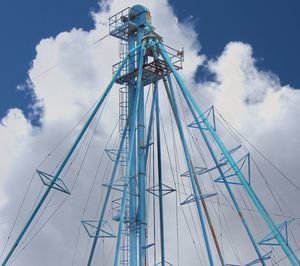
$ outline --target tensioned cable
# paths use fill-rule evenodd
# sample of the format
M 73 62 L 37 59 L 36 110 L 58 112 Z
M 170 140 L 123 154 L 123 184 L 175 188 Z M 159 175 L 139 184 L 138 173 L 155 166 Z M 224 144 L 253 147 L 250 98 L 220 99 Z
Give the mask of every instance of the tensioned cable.
M 33 81 L 34 81 L 48 73 L 62 64 L 63 63 L 56 63 L 56 64 L 48 68 L 42 72 L 31 78 L 29 78 Z M 97 41 L 92 43 L 88 45 L 78 52 L 77 51 L 77 55 L 82 53 L 86 51 L 88 49 L 96 45 L 101 41 L 105 39 L 111 35 L 108 34 L 103 37 L 97 40 Z
M 217 246 L 219 246 L 219 242 L 216 234 L 209 210 L 205 201 L 206 200 L 202 200 L 202 203 L 207 221 L 209 224 L 210 232 L 213 238 L 213 232 L 216 237 L 214 240 L 214 244 L 213 246 L 214 250 L 218 255 L 220 260 L 220 262 L 222 258 L 217 250 Z M 179 91 L 178 85 L 175 81 L 176 87 L 175 93 L 177 93 L 181 107 L 183 116 L 183 118 L 185 125 L 188 125 L 187 114 L 184 108 L 183 97 L 180 97 L 178 93 Z M 194 148 L 192 144 L 192 136 L 194 135 L 192 130 L 186 126 L 186 130 L 188 137 L 190 145 L 190 148 L 192 152 L 193 157 L 193 161 L 196 162 L 196 158 Z M 206 192 L 207 190 L 205 183 L 206 182 L 201 182 L 201 184 L 199 183 L 200 193 Z M 217 212 L 214 205 L 210 206 L 213 208 L 215 213 L 217 214 Z M 197 178 L 197 175 L 195 175 L 195 178 Z M 201 187 L 202 184 L 202 189 Z
M 65 202 L 67 200 L 68 196 L 67 195 L 64 199 L 56 208 L 33 235 L 29 238 L 29 237 L 35 228 L 35 227 L 41 218 L 48 207 L 53 198 L 57 191 L 54 191 L 47 203 L 40 214 L 39 215 L 32 227 L 20 246 L 20 249 L 18 253 L 13 257 L 11 262 L 10 264 L 17 259 L 20 254 L 28 247 L 33 240 L 40 232 L 49 221 L 57 212 L 60 208 Z M 88 135 L 87 133 L 84 140 L 81 144 L 76 154 L 70 164 L 67 170 L 68 171 L 73 162 L 76 158 L 84 144 Z M 73 189 L 78 177 L 78 175 L 77 175 L 73 184 L 71 191 L 71 193 Z M 29 239 L 27 242 L 28 237 Z
M 182 206 L 180 204 L 184 219 L 187 225 L 190 236 L 200 262 L 201 264 L 202 260 L 195 242 L 188 220 Z M 175 180 L 173 167 L 171 162 L 171 158 L 168 146 L 165 129 L 164 127 L 164 123 L 162 119 L 161 114 L 160 116 L 163 134 L 166 145 L 167 153 L 172 174 L 173 180 Z M 175 138 L 174 135 L 174 131 L 173 124 L 171 121 L 171 123 L 172 127 L 173 144 L 175 152 L 175 162 L 177 157 L 177 161 L 175 164 L 177 169 L 179 169 L 179 163 Z M 195 231 L 197 232 L 196 221 L 195 223 L 194 217 L 192 213 L 190 205 L 188 205 L 192 221 L 192 223 L 194 226 Z M 204 259 L 205 259 L 204 253 L 202 247 L 200 239 L 198 234 L 196 234 L 196 238 L 198 239 L 201 252 Z M 172 116 L 170 113 L 170 108 L 169 106 L 169 110 L 170 118 L 172 122 Z M 177 179 L 179 174 L 178 170 L 177 171 Z M 183 184 L 184 189 L 185 191 L 185 188 Z M 180 195 L 179 193 L 179 197 L 180 199 Z M 176 189 L 176 184 L 175 187 Z
M 195 154 L 192 143 L 192 140 L 194 136 L 193 131 L 188 128 L 187 132 L 189 136 L 189 139 L 192 152 L 195 161 Z M 182 97 L 179 96 L 180 101 L 182 110 L 183 110 L 183 114 L 185 122 L 185 124 L 188 124 L 186 114 L 186 112 L 184 112 L 184 106 L 183 102 Z M 205 159 L 203 154 L 202 154 L 201 150 L 198 149 L 199 152 L 200 150 L 200 155 L 202 159 L 202 160 L 207 168 L 208 170 L 208 167 Z M 213 204 L 212 207 L 217 217 L 220 217 L 219 218 L 219 224 L 221 227 L 221 221 L 220 216 L 218 216 L 218 213 Z M 233 251 L 237 254 L 238 254 L 235 244 L 232 239 L 231 239 Z M 209 171 L 210 180 L 212 183 L 212 185 L 215 189 L 216 187 L 216 186 L 214 182 L 213 183 L 212 180 L 211 174 Z M 177 82 L 175 82 L 177 91 L 177 94 L 179 90 Z M 206 189 L 205 184 L 206 183 L 202 182 L 204 189 Z M 217 195 L 217 199 L 219 203 L 219 198 Z M 214 244 L 214 248 L 216 252 L 216 247 Z M 220 212 L 220 207 L 219 209 L 219 214 Z M 240 260 L 239 256 L 238 259 Z M 224 217 L 224 214 L 223 215 Z
M 88 151 L 90 147 L 91 142 L 95 133 L 104 109 L 104 107 L 106 103 L 107 98 L 106 98 L 101 111 L 98 116 L 98 119 L 93 121 L 91 126 L 85 136 L 76 154 L 71 162 L 68 167 L 64 175 L 65 176 L 72 165 L 84 144 L 89 134 L 90 129 L 96 124 L 85 154 L 79 170 L 77 174 L 74 182 L 72 186 L 71 191 L 72 192 L 77 181 L 80 171 L 82 167 Z M 12 261 L 14 261 L 18 256 L 21 252 L 23 250 L 27 247 L 42 229 L 55 214 L 58 210 L 61 207 L 68 197 L 67 195 L 66 197 L 63 201 L 48 218 L 42 225 L 38 230 L 30 239 L 26 244 L 24 244 L 25 242 L 28 238 L 45 211 L 46 210 L 56 191 L 54 191 L 54 192 L 51 196 L 45 207 L 32 227 L 30 231 L 22 242 L 22 246 L 23 246 L 22 250 L 18 253 Z M 89 113 L 93 105 L 88 112 L 86 113 Z M 73 128 L 74 130 L 78 124 Z M 83 117 L 80 121 L 80 123 L 83 119 Z M 56 147 L 58 147 L 57 144 Z
M 12 260 L 11 263 L 20 255 L 27 245 L 29 243 L 25 243 L 35 228 L 37 224 L 40 220 L 46 210 L 53 198 L 57 191 L 56 189 L 52 194 L 42 210 L 33 224 L 30 230 L 22 242 L 19 246 L 19 251 L 12 256 Z M 75 159 L 79 153 L 81 146 L 82 148 L 83 143 L 84 142 L 82 142 L 73 160 L 75 160 Z M 33 211 L 34 207 L 33 205 L 31 212 Z M 68 170 L 70 166 L 71 165 L 69 165 Z M 40 193 L 38 194 L 41 194 L 41 190 Z M 34 236 L 35 238 L 35 233 Z M 37 203 L 37 200 L 36 201 Z M 39 229 L 38 230 L 39 232 Z
M 278 207 L 284 216 L 284 213 L 280 205 L 273 192 L 274 191 L 277 195 L 281 201 L 289 211 L 290 211 L 286 204 L 284 202 L 281 198 L 279 194 L 277 193 L 275 189 L 272 185 L 267 179 L 258 165 L 256 161 L 250 152 L 250 154 L 251 158 L 264 181 L 273 197 Z M 224 128 L 228 130 L 231 134 L 238 142 L 242 144 L 242 143 L 238 135 L 234 132 L 233 133 L 233 128 L 228 125 L 225 120 L 224 121 L 228 128 L 227 128 L 223 125 Z M 248 152 L 250 151 L 245 147 L 243 146 L 247 153 Z
M 261 169 L 258 165 L 258 164 L 252 155 L 250 154 L 252 160 L 260 175 L 263 179 L 268 188 L 268 189 L 272 196 L 274 200 L 282 215 L 282 216 L 286 216 L 286 215 L 279 203 L 274 193 L 276 193 L 277 196 L 282 203 L 289 212 L 292 213 L 292 212 L 282 199 L 275 189 L 272 185 L 267 179 L 265 175 L 263 173 Z M 227 129 L 236 140 L 240 143 L 242 143 L 241 142 L 239 138 L 233 130 L 226 122 L 224 119 L 223 119 L 226 124 L 228 128 L 228 129 L 223 125 L 225 129 Z M 291 235 L 297 247 L 298 245 L 298 244 L 293 232 L 291 230 Z M 247 151 L 245 152 L 250 152 L 246 149 L 247 148 L 243 146 L 243 148 Z
M 84 209 L 82 214 L 81 219 L 82 220 L 86 212 L 87 208 L 96 180 L 97 177 L 105 154 L 105 150 L 107 147 L 118 125 L 119 121 L 120 120 L 118 120 L 115 125 L 112 132 L 109 137 L 102 152 L 100 159 L 98 163 L 97 169 L 91 184 L 89 192 L 88 197 L 84 206 Z M 81 223 L 79 223 L 79 228 L 78 228 L 76 241 L 75 248 L 73 254 L 72 260 L 72 264 L 73 266 L 75 262 L 75 258 L 77 251 L 79 239 L 81 226 Z
M 277 264 L 282 263 L 282 261 L 288 258 L 288 256 L 284 256 L 284 257 L 279 260 L 280 261 L 274 262 L 276 263 L 271 265 L 279 265 Z M 300 249 L 299 247 L 298 249 L 294 250 L 295 253 L 299 251 Z
M 175 211 L 176 219 L 176 241 L 177 259 L 177 265 L 179 265 L 180 252 L 179 245 L 179 223 L 178 208 L 178 204 L 180 204 L 179 200 L 178 202 L 178 197 L 177 193 L 175 193 L 175 208 L 176 212 Z M 175 179 L 174 174 L 173 166 L 171 161 L 170 154 L 166 138 L 165 129 L 163 127 L 164 138 L 166 144 L 169 161 L 170 166 L 171 168 L 173 184 L 175 189 L 175 192 L 177 191 L 177 187 Z M 169 111 L 170 121 L 172 121 L 172 116 L 170 108 L 170 104 L 169 107 Z M 163 128 L 162 116 L 160 115 L 161 123 Z M 172 129 L 172 131 L 172 136 L 174 133 Z M 158 108 L 160 109 L 159 105 Z M 173 141 L 174 143 L 174 138 Z
M 251 142 L 246 138 L 227 120 L 224 117 L 218 110 L 214 104 L 215 110 L 223 121 L 233 130 L 249 145 L 264 159 L 283 177 L 297 190 L 300 191 L 300 187 L 285 173 L 269 159 L 266 155 Z M 205 95 L 201 95 L 204 97 L 210 102 L 211 102 Z
M 103 186 L 101 186 L 100 191 L 101 196 L 98 203 L 96 208 L 97 212 L 96 211 L 95 217 L 99 217 L 99 213 L 100 213 L 101 209 L 100 207 L 103 199 L 102 196 Z M 108 178 L 109 178 L 107 173 L 108 173 L 111 168 L 112 162 L 112 160 L 109 160 L 106 166 L 103 176 L 107 178 L 103 181 L 106 182 Z M 85 247 L 84 258 L 85 262 L 87 260 L 88 252 L 88 248 L 90 244 L 91 240 L 91 238 L 89 238 Z M 116 148 L 118 140 L 119 140 L 119 135 L 117 134 L 113 147 Z M 112 198 L 114 198 L 115 191 L 113 191 L 112 194 Z M 108 213 L 108 217 L 110 215 L 111 209 L 109 209 Z M 115 243 L 115 238 L 114 241 Z
M 283 217 L 284 215 L 284 214 L 275 196 L 270 187 L 269 183 L 265 180 L 266 183 L 270 191 L 270 192 L 272 195 L 279 208 L 282 213 Z M 259 169 L 261 174 L 263 178 L 265 179 L 262 173 L 261 172 L 261 170 Z M 237 139 L 239 143 L 241 143 L 239 138 L 235 138 Z M 292 235 L 292 236 L 295 242 L 295 238 L 293 234 Z M 236 135 L 234 133 L 230 132 L 232 135 Z M 227 129 L 229 131 L 226 127 L 224 128 Z M 245 201 L 244 202 L 246 205 Z M 247 209 L 247 206 L 246 207 Z M 250 214 L 251 216 L 251 213 Z
M 244 137 L 243 137 L 241 133 L 232 126 L 229 122 L 225 120 L 223 116 L 217 111 L 219 115 L 223 120 L 229 129 L 228 129 L 225 127 L 223 127 L 229 131 L 231 131 L 230 128 L 236 131 L 236 133 L 240 135 L 244 140 L 262 156 L 274 169 L 278 172 L 291 184 L 298 190 L 299 190 L 299 187 L 284 173 L 269 159 L 249 141 Z M 270 186 L 270 185 L 262 173 L 260 169 L 261 168 L 257 168 L 261 175 L 264 179 L 267 186 L 268 186 L 269 190 L 273 197 L 276 203 L 283 215 L 284 215 L 283 211 L 278 202 Z M 284 201 L 282 201 L 282 200 L 276 191 L 275 192 L 283 203 L 285 205 Z M 238 138 L 237 138 L 240 144 L 241 142 L 239 138 Z M 233 135 L 235 135 L 233 132 L 229 132 Z M 294 235 L 292 233 L 292 237 L 295 239 Z M 252 159 L 254 158 L 251 155 Z M 256 166 L 258 166 L 257 163 Z
M 231 243 L 232 249 L 236 255 L 237 259 L 238 257 L 238 259 L 240 263 L 240 258 L 237 251 L 234 243 L 231 237 L 230 236 L 230 240 L 229 242 Z M 229 232 L 229 228 L 227 222 L 226 222 L 229 233 L 230 231 Z M 202 154 L 202 158 L 205 163 L 205 160 Z M 222 193 L 225 197 L 225 195 L 223 193 L 223 191 L 219 189 Z M 227 234 L 226 231 L 225 232 L 227 236 L 227 239 L 229 239 Z M 224 214 L 222 213 L 224 218 L 225 218 Z M 216 213 L 217 213 L 215 209 L 214 209 Z M 226 196 L 225 199 L 227 199 Z M 229 201 L 228 204 L 230 204 Z M 229 234 L 231 236 L 230 232 Z
M 97 103 L 100 98 L 99 96 L 98 98 L 95 102 L 89 109 L 73 127 L 68 132 L 50 151 L 45 157 L 38 165 L 36 168 L 38 169 L 52 154 L 71 134 L 81 123 Z M 7 239 L 1 253 L 0 258 L 1 259 L 4 253 L 9 241 L 11 237 L 12 232 L 13 232 L 17 222 L 19 218 L 24 204 L 27 197 L 32 184 L 35 176 L 36 175 L 36 171 L 35 170 L 27 186 L 26 191 L 23 197 L 19 208 L 11 229 Z M 37 198 L 34 205 L 35 206 L 38 199 L 42 191 L 43 186 L 41 186 L 41 188 Z

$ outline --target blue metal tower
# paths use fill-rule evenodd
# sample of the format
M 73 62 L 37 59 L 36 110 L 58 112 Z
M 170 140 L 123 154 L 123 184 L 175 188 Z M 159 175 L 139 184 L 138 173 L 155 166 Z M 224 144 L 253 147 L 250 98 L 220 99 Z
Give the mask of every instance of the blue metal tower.
M 89 127 L 109 92 L 115 83 L 120 85 L 120 102 L 119 106 L 120 114 L 120 139 L 118 149 L 107 149 L 106 151 L 114 164 L 112 173 L 108 183 L 104 184 L 106 192 L 98 221 L 85 220 L 81 222 L 92 239 L 92 244 L 87 265 L 93 265 L 97 245 L 99 238 L 116 238 L 114 265 L 143 266 L 147 264 L 146 255 L 149 248 L 156 243 L 148 243 L 148 222 L 146 213 L 147 207 L 147 192 L 157 196 L 159 203 L 160 260 L 159 264 L 163 265 L 170 264 L 166 259 L 165 249 L 164 222 L 164 196 L 176 190 L 164 183 L 162 161 L 160 112 L 159 89 L 159 81 L 163 84 L 173 113 L 183 148 L 185 161 L 188 169 L 183 175 L 189 178 L 192 186 L 192 193 L 181 205 L 195 204 L 201 228 L 201 236 L 205 244 L 207 257 L 210 265 L 226 265 L 213 224 L 207 209 L 206 199 L 215 196 L 217 193 L 204 193 L 201 187 L 201 183 L 197 177 L 214 170 L 218 171 L 220 175 L 215 181 L 224 184 L 243 225 L 256 254 L 257 258 L 246 265 L 262 264 L 266 266 L 266 260 L 270 258 L 270 253 L 263 254 L 259 245 L 268 245 L 272 239 L 284 252 L 293 266 L 299 265 L 299 259 L 289 244 L 286 236 L 282 233 L 291 221 L 276 225 L 251 186 L 241 169 L 249 162 L 250 158 L 248 154 L 238 160 L 234 159 L 233 154 L 239 147 L 228 150 L 221 140 L 216 129 L 213 108 L 203 112 L 183 81 L 178 72 L 182 68 L 183 56 L 183 51 L 178 51 L 164 44 L 162 37 L 155 33 L 149 10 L 141 5 L 135 5 L 116 14 L 109 19 L 110 35 L 120 39 L 122 48 L 121 61 L 113 66 L 113 77 L 73 145 L 54 175 L 48 174 L 39 170 L 38 173 L 47 188 L 1 265 L 7 265 L 12 255 L 40 210 L 51 190 L 56 189 L 65 193 L 70 193 L 61 178 L 61 173 Z M 205 142 L 215 165 L 210 168 L 199 168 L 194 166 L 183 125 L 172 80 L 173 75 L 180 89 L 182 97 L 194 119 L 188 127 L 197 129 Z M 239 184 L 249 196 L 269 228 L 270 232 L 262 241 L 257 241 L 242 211 L 232 187 Z M 146 172 L 149 154 L 149 148 L 154 145 L 157 153 L 157 184 L 149 188 L 146 178 Z M 148 124 L 146 123 L 145 96 L 144 87 L 152 83 L 152 101 Z M 112 220 L 118 223 L 117 234 L 113 233 L 111 222 L 104 218 L 112 201 Z M 213 140 L 223 154 L 220 160 L 212 147 Z M 118 191 L 117 198 L 112 199 L 112 191 Z M 153 128 L 156 128 L 156 136 L 153 135 Z M 209 120 L 213 117 L 212 124 Z

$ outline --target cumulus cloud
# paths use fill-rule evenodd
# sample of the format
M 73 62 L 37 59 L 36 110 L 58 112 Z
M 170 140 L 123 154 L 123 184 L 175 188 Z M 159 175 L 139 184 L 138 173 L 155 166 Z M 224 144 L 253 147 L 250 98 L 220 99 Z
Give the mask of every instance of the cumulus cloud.
M 26 86 L 34 95 L 32 109 L 33 116 L 42 112 L 40 127 L 34 127 L 19 109 L 11 109 L 1 121 L 0 130 L 1 139 L 0 182 L 0 214 L 0 249 L 2 249 L 8 235 L 27 185 L 34 169 L 39 165 L 39 169 L 46 171 L 56 169 L 57 165 L 78 133 L 81 125 L 86 118 L 85 114 L 103 91 L 105 86 L 111 79 L 111 66 L 118 61 L 118 41 L 111 37 L 95 44 L 95 40 L 107 34 L 107 28 L 102 24 L 110 16 L 128 6 L 134 5 L 135 1 L 100 1 L 100 12 L 91 13 L 96 27 L 89 31 L 75 29 L 41 40 L 36 47 L 36 55 L 28 72 L 29 79 Z M 180 22 L 167 0 L 149 1 L 139 1 L 150 9 L 157 33 L 164 37 L 164 42 L 178 48 L 185 47 L 185 57 L 184 68 L 181 74 L 192 90 L 193 94 L 205 108 L 212 104 L 248 139 L 259 147 L 293 177 L 297 172 L 300 145 L 299 141 L 300 127 L 296 122 L 300 114 L 299 100 L 300 96 L 299 91 L 287 85 L 280 84 L 280 79 L 273 73 L 259 70 L 256 66 L 252 48 L 249 44 L 234 42 L 228 43 L 220 56 L 215 59 L 210 59 L 200 53 L 201 47 L 191 21 Z M 64 203 L 63 211 L 59 211 L 14 262 L 13 265 L 71 265 L 81 217 L 93 178 L 96 174 L 96 185 L 83 218 L 97 218 L 100 189 L 103 176 L 96 172 L 95 164 L 99 163 L 102 151 L 117 120 L 118 110 L 118 89 L 112 91 L 106 104 L 106 111 L 101 117 L 98 128 L 96 120 L 80 148 L 82 152 L 72 158 L 73 164 L 68 166 L 69 172 L 65 175 L 66 183 L 70 188 L 78 175 L 78 183 L 68 200 Z M 33 182 L 12 237 L 13 240 L 24 222 L 42 186 L 36 175 Z M 272 176 L 275 186 L 280 186 L 280 196 L 288 203 L 295 201 L 299 195 L 295 189 L 288 186 L 271 169 L 267 169 L 267 174 Z M 278 211 L 269 194 L 264 192 L 263 180 L 255 179 L 254 184 L 263 200 L 272 211 Z M 206 66 L 210 72 L 214 74 L 214 79 L 203 83 L 196 83 L 195 78 L 197 67 L 202 64 Z M 37 226 L 42 225 L 56 207 L 63 200 L 63 196 L 56 193 Z M 87 237 L 82 239 L 75 258 L 78 266 L 85 261 L 89 243 Z M 48 153 L 78 121 L 82 121 L 53 153 Z M 197 254 L 194 259 L 186 252 L 182 252 L 182 263 L 197 263 Z M 288 215 L 297 214 L 297 206 L 289 205 Z M 98 261 L 102 266 L 108 263 L 99 254 Z M 169 251 L 169 258 L 176 248 L 173 242 Z M 102 252 L 110 253 L 112 243 L 108 245 Z M 101 174 L 105 173 L 106 160 L 101 167 Z M 80 162 L 86 156 L 85 164 L 80 169 Z M 174 205 L 168 203 L 169 208 L 175 212 Z M 231 140 L 221 131 L 225 141 Z M 180 248 L 191 250 L 191 246 L 187 245 Z M 169 110 L 163 110 L 163 116 L 167 116 Z M 250 258 L 245 249 L 241 253 Z M 39 164 L 45 156 L 49 159 Z M 85 155 L 85 150 L 90 147 L 89 153 Z M 18 89 L 25 90 L 24 86 L 20 85 Z M 171 235 L 167 235 L 167 239 L 171 241 Z M 94 136 L 90 145 L 89 142 L 92 135 Z M 213 215 L 214 220 L 219 217 Z M 184 226 L 183 219 L 180 226 Z M 172 196 L 169 201 L 174 200 Z

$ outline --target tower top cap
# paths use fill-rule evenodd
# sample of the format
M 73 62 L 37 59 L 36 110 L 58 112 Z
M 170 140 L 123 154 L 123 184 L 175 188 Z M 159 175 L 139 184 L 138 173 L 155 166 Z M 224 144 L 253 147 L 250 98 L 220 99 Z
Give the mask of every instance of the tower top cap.
M 129 16 L 133 16 L 134 17 L 142 14 L 145 13 L 149 12 L 149 10 L 145 7 L 141 5 L 134 5 L 134 6 L 130 8 L 129 12 Z

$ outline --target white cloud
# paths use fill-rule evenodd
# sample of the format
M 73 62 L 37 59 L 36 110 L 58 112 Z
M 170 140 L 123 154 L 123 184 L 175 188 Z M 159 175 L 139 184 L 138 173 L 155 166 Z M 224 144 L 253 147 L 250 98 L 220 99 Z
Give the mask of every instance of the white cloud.
M 42 118 L 42 126 L 38 128 L 32 126 L 19 109 L 10 110 L 0 126 L 1 144 L 0 177 L 0 204 L 1 208 L 0 233 L 0 242 L 4 243 L 13 220 L 32 171 L 52 148 L 84 114 L 101 94 L 111 78 L 111 66 L 118 61 L 118 41 L 110 37 L 95 45 L 94 41 L 107 34 L 107 28 L 103 26 L 103 21 L 107 21 L 109 16 L 120 11 L 125 7 L 134 5 L 135 1 L 104 1 L 100 3 L 101 12 L 91 14 L 95 22 L 95 28 L 88 32 L 81 29 L 74 29 L 40 41 L 36 48 L 36 56 L 28 73 L 32 83 L 27 83 L 38 101 L 33 107 L 33 112 L 42 107 L 44 112 Z M 286 85 L 282 86 L 278 77 L 274 74 L 257 69 L 250 45 L 237 42 L 229 43 L 217 59 L 206 61 L 208 69 L 215 74 L 216 80 L 201 84 L 195 84 L 194 77 L 198 66 L 206 60 L 205 55 L 198 55 L 201 48 L 191 21 L 180 23 L 166 0 L 154 1 L 139 1 L 150 9 L 157 33 L 164 37 L 164 42 L 176 48 L 185 47 L 185 60 L 182 74 L 188 85 L 194 85 L 193 93 L 200 103 L 211 101 L 238 130 L 260 147 L 292 175 L 296 173 L 299 156 L 299 141 L 300 127 L 296 122 L 300 114 L 300 92 Z M 15 261 L 15 265 L 47 265 L 67 265 L 71 263 L 82 207 L 89 188 L 94 172 L 100 153 L 116 121 L 118 98 L 118 90 L 114 90 L 108 100 L 106 112 L 96 133 L 96 142 L 88 156 L 88 161 L 84 166 L 76 188 L 59 217 L 55 217 L 23 253 L 21 258 Z M 42 170 L 53 169 L 71 142 L 67 140 L 51 159 L 42 165 Z M 36 177 L 27 200 L 28 206 L 33 203 L 41 185 Z M 94 198 L 86 213 L 93 217 L 95 212 L 98 192 L 94 190 Z M 70 187 L 78 169 L 78 165 L 72 166 L 66 182 Z M 297 194 L 292 192 L 282 196 L 288 202 L 296 198 Z M 16 228 L 17 233 L 23 224 L 27 206 Z M 62 197 L 58 195 L 48 209 L 52 210 Z M 83 262 L 85 255 L 84 251 L 78 253 L 78 261 Z M 71 136 L 72 140 L 78 132 L 78 127 Z M 98 189 L 101 183 L 100 176 L 97 180 Z M 75 160 L 80 161 L 82 154 Z M 88 139 L 82 149 L 86 148 Z M 190 259 L 188 255 L 182 259 Z M 49 66 L 55 66 L 50 71 Z M 288 186 L 284 191 L 290 191 Z M 83 240 L 85 246 L 88 240 Z M 55 259 L 51 254 L 56 254 Z M 34 250 L 40 250 L 39 254 Z M 42 252 L 40 246 L 44 247 Z

